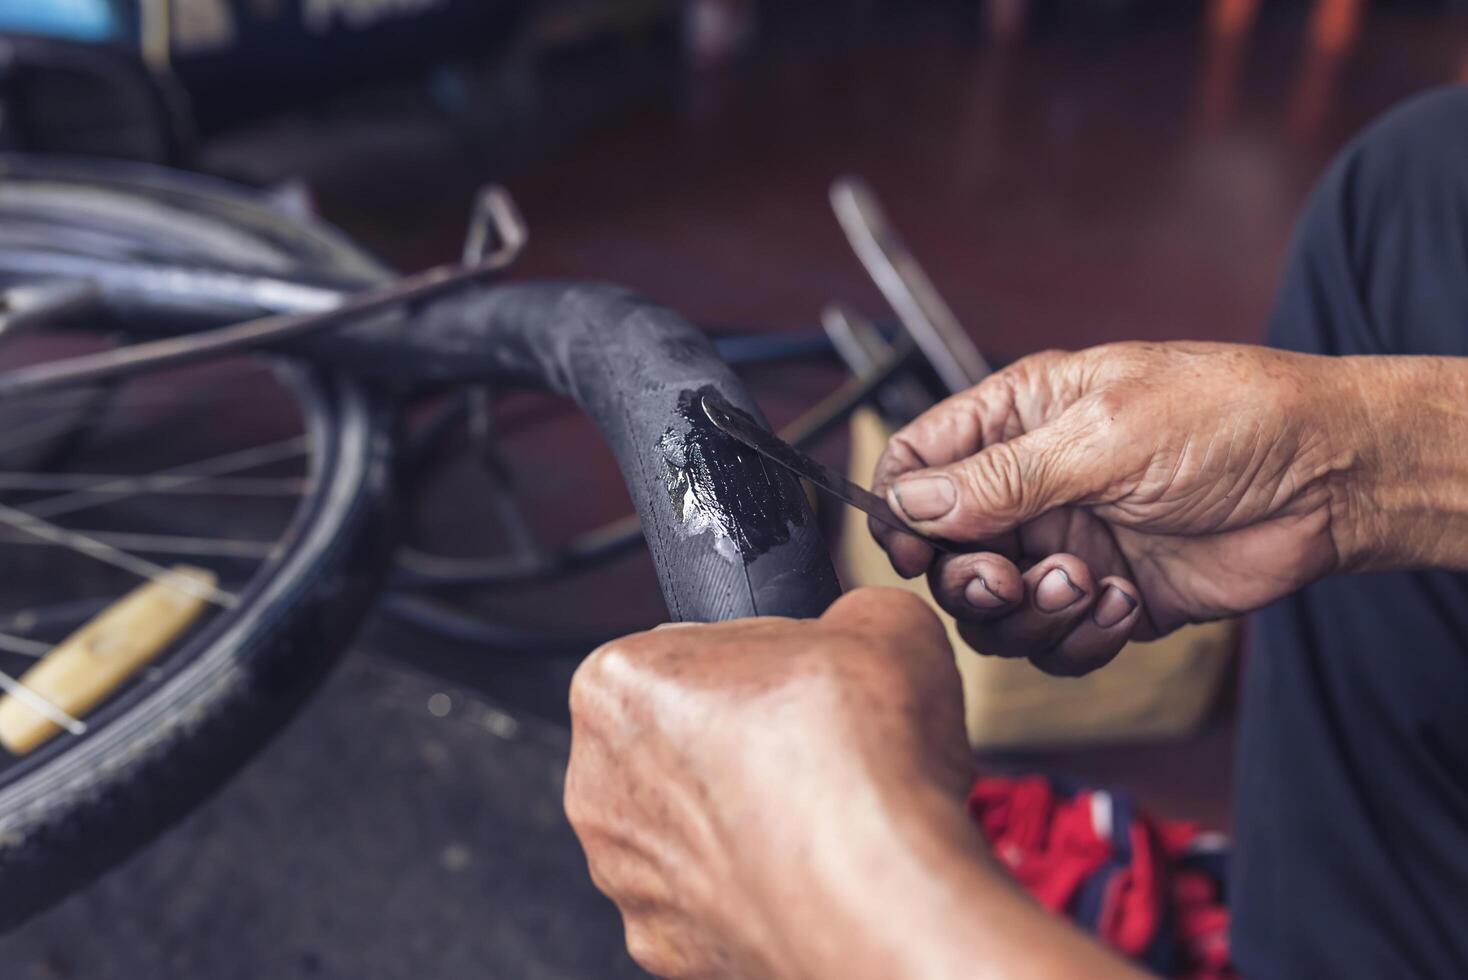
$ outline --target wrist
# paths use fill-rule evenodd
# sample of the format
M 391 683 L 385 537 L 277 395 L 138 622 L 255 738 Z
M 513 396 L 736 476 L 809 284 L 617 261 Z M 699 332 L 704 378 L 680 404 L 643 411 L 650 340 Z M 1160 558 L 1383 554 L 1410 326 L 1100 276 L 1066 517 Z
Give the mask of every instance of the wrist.
M 934 786 L 926 786 L 890 804 L 872 826 L 880 828 L 841 855 L 840 873 L 824 876 L 825 921 L 833 926 L 825 943 L 806 948 L 821 955 L 802 959 L 801 977 L 839 976 L 859 980 L 1031 980 L 1061 976 L 1116 977 L 1138 976 L 1112 955 L 1034 903 L 993 859 L 987 843 L 959 800 Z
M 1135 980 L 1142 975 L 1112 953 L 1038 905 L 1014 883 L 991 855 L 987 843 L 958 800 L 935 790 L 906 801 L 884 835 L 868 842 L 880 845 L 866 855 L 857 855 L 849 866 L 863 877 L 864 887 L 833 893 L 843 924 L 839 951 L 808 967 L 804 976 L 899 980 L 1033 980 L 1079 975 L 1104 980 Z
M 1370 356 L 1332 359 L 1336 383 L 1328 386 L 1333 444 L 1350 464 L 1332 492 L 1332 528 L 1343 569 L 1368 571 L 1408 568 L 1468 568 L 1468 359 L 1420 356 Z
M 926 784 L 865 811 L 866 816 L 842 828 L 837 849 L 825 859 L 819 892 L 823 919 L 840 925 L 826 933 L 825 942 L 811 945 L 802 975 L 811 977 L 902 978 L 972 977 L 982 961 L 970 943 L 985 903 L 978 896 L 992 889 L 1013 890 L 959 800 Z

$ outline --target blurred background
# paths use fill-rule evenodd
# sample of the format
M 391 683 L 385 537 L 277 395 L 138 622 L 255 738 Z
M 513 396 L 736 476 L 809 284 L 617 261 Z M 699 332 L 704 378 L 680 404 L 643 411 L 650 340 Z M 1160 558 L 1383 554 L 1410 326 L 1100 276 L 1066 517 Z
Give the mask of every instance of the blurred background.
M 494 180 L 514 191 L 532 235 L 514 276 L 608 279 L 642 291 L 718 333 L 808 331 L 828 300 L 891 318 L 831 218 L 826 189 L 842 173 L 865 176 L 980 348 L 999 363 L 1037 349 L 1128 339 L 1260 340 L 1295 212 L 1330 156 L 1375 114 L 1419 90 L 1468 80 L 1468 6 L 1453 2 L 1071 0 L 0 0 L 0 146 L 7 150 L 120 157 L 175 166 L 270 189 L 285 207 L 317 212 L 404 272 L 451 260 L 460 252 L 473 189 Z M 383 622 L 372 627 L 320 700 L 215 800 L 123 868 L 1 942 L 5 977 L 632 977 L 615 911 L 595 894 L 559 808 L 568 659 L 546 664 L 476 656 L 474 646 Z M 1233 682 L 1215 678 L 1202 719 L 1166 739 L 991 750 L 988 762 L 1126 787 L 1159 812 L 1228 828 Z M 533 438 L 506 441 L 538 532 L 559 539 L 626 512 L 628 498 L 595 434 L 573 415 L 527 398 L 520 411 L 541 417 Z M 602 635 L 656 623 L 663 612 L 648 562 L 640 556 L 553 587 L 475 597 L 480 609 L 533 629 L 568 623 Z M 473 510 L 475 467 L 451 459 L 409 515 L 419 541 L 473 555 L 502 547 L 499 530 Z M 814 358 L 763 370 L 750 383 L 775 423 L 792 417 L 846 377 L 831 359 Z

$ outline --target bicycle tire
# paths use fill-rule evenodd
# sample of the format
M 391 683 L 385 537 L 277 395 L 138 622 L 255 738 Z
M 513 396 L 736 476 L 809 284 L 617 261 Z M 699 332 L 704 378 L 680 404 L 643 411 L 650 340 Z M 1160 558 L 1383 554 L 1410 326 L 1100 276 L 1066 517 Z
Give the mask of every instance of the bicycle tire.
M 242 596 L 239 609 L 213 620 L 168 660 L 179 667 L 157 684 L 134 686 L 92 715 L 93 734 L 69 747 L 53 741 L 19 764 L 0 790 L 0 931 L 13 928 L 144 845 L 227 781 L 298 709 L 354 635 L 386 570 L 393 510 L 390 430 L 384 404 L 354 380 L 281 358 L 315 447 L 313 493 L 297 513 L 282 552 Z M 247 274 L 261 270 L 361 288 L 387 277 L 380 267 L 328 230 L 275 216 L 252 196 L 216 182 L 141 166 L 9 159 L 0 163 L 0 270 L 23 276 L 36 264 L 12 259 L 46 259 L 45 241 L 34 238 L 46 211 L 38 194 L 26 199 L 26 186 L 86 188 L 115 206 L 67 218 L 89 232 L 63 243 L 72 257 L 104 251 L 107 259 L 144 262 L 161 253 L 199 268 Z M 31 223 L 12 224 L 2 220 L 20 202 L 29 202 Z M 145 237 L 126 219 L 148 211 Z
M 672 311 L 621 287 L 585 282 L 485 285 L 428 303 L 421 310 L 384 316 L 290 345 L 361 375 L 401 384 L 491 383 L 542 388 L 573 399 L 600 429 L 616 459 L 642 524 L 667 607 L 675 620 L 710 621 L 755 616 L 818 616 L 841 592 L 824 540 L 798 480 L 715 428 L 698 404 L 702 393 L 713 389 L 759 424 L 768 427 L 751 396 L 705 335 Z

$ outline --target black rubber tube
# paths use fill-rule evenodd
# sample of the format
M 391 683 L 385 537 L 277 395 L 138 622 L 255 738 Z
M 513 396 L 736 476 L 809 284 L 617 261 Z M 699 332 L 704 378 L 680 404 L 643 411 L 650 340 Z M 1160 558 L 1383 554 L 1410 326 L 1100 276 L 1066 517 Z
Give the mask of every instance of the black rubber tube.
M 292 344 L 329 370 L 346 368 L 400 385 L 517 381 L 570 396 L 599 424 L 617 458 L 644 527 L 669 609 L 675 619 L 711 620 L 761 614 L 807 616 L 820 612 L 840 593 L 837 580 L 802 492 L 783 471 L 772 471 L 709 424 L 695 405 L 701 389 L 711 388 L 758 419 L 758 409 L 707 339 L 680 317 L 624 290 L 596 283 L 483 286 L 430 303 L 418 311 L 396 311 Z M 96 279 L 104 295 L 93 326 L 113 325 L 138 335 L 198 328 L 206 321 L 238 319 L 238 304 L 254 294 L 248 289 L 231 304 L 205 303 L 186 289 L 172 296 L 169 277 L 138 277 L 149 265 L 62 250 L 42 257 L 46 269 Z M 233 220 L 280 225 L 271 232 L 293 242 L 304 239 L 291 222 L 223 206 Z M 35 180 L 27 162 L 0 158 L 0 177 Z M 124 181 L 129 191 L 146 178 L 171 188 L 168 179 L 146 169 Z M 33 247 L 22 227 L 8 231 L 25 258 Z M 51 161 L 48 181 L 62 180 L 70 165 Z M 260 274 L 279 276 L 285 271 L 271 267 Z
M 710 621 L 757 615 L 810 616 L 821 613 L 841 590 L 813 515 L 797 480 L 715 429 L 698 406 L 699 393 L 711 388 L 764 424 L 757 406 L 706 337 L 679 316 L 624 289 L 599 284 L 565 283 L 488 286 L 435 302 L 412 315 L 387 316 L 301 343 L 313 357 L 353 371 L 402 384 L 516 382 L 569 396 L 587 412 L 610 444 L 643 524 L 669 611 L 675 620 Z

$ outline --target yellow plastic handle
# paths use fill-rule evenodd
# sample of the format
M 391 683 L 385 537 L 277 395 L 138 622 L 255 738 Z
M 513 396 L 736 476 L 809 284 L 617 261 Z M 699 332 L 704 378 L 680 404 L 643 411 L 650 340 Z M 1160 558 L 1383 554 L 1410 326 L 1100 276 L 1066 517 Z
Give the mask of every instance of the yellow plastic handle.
M 164 650 L 200 613 L 218 582 L 214 572 L 190 566 L 175 566 L 168 576 L 149 581 L 106 608 L 40 659 L 0 699 L 0 744 L 15 755 L 27 754 L 63 729 L 58 722 L 66 722 L 74 733 L 86 728 L 82 717 Z

